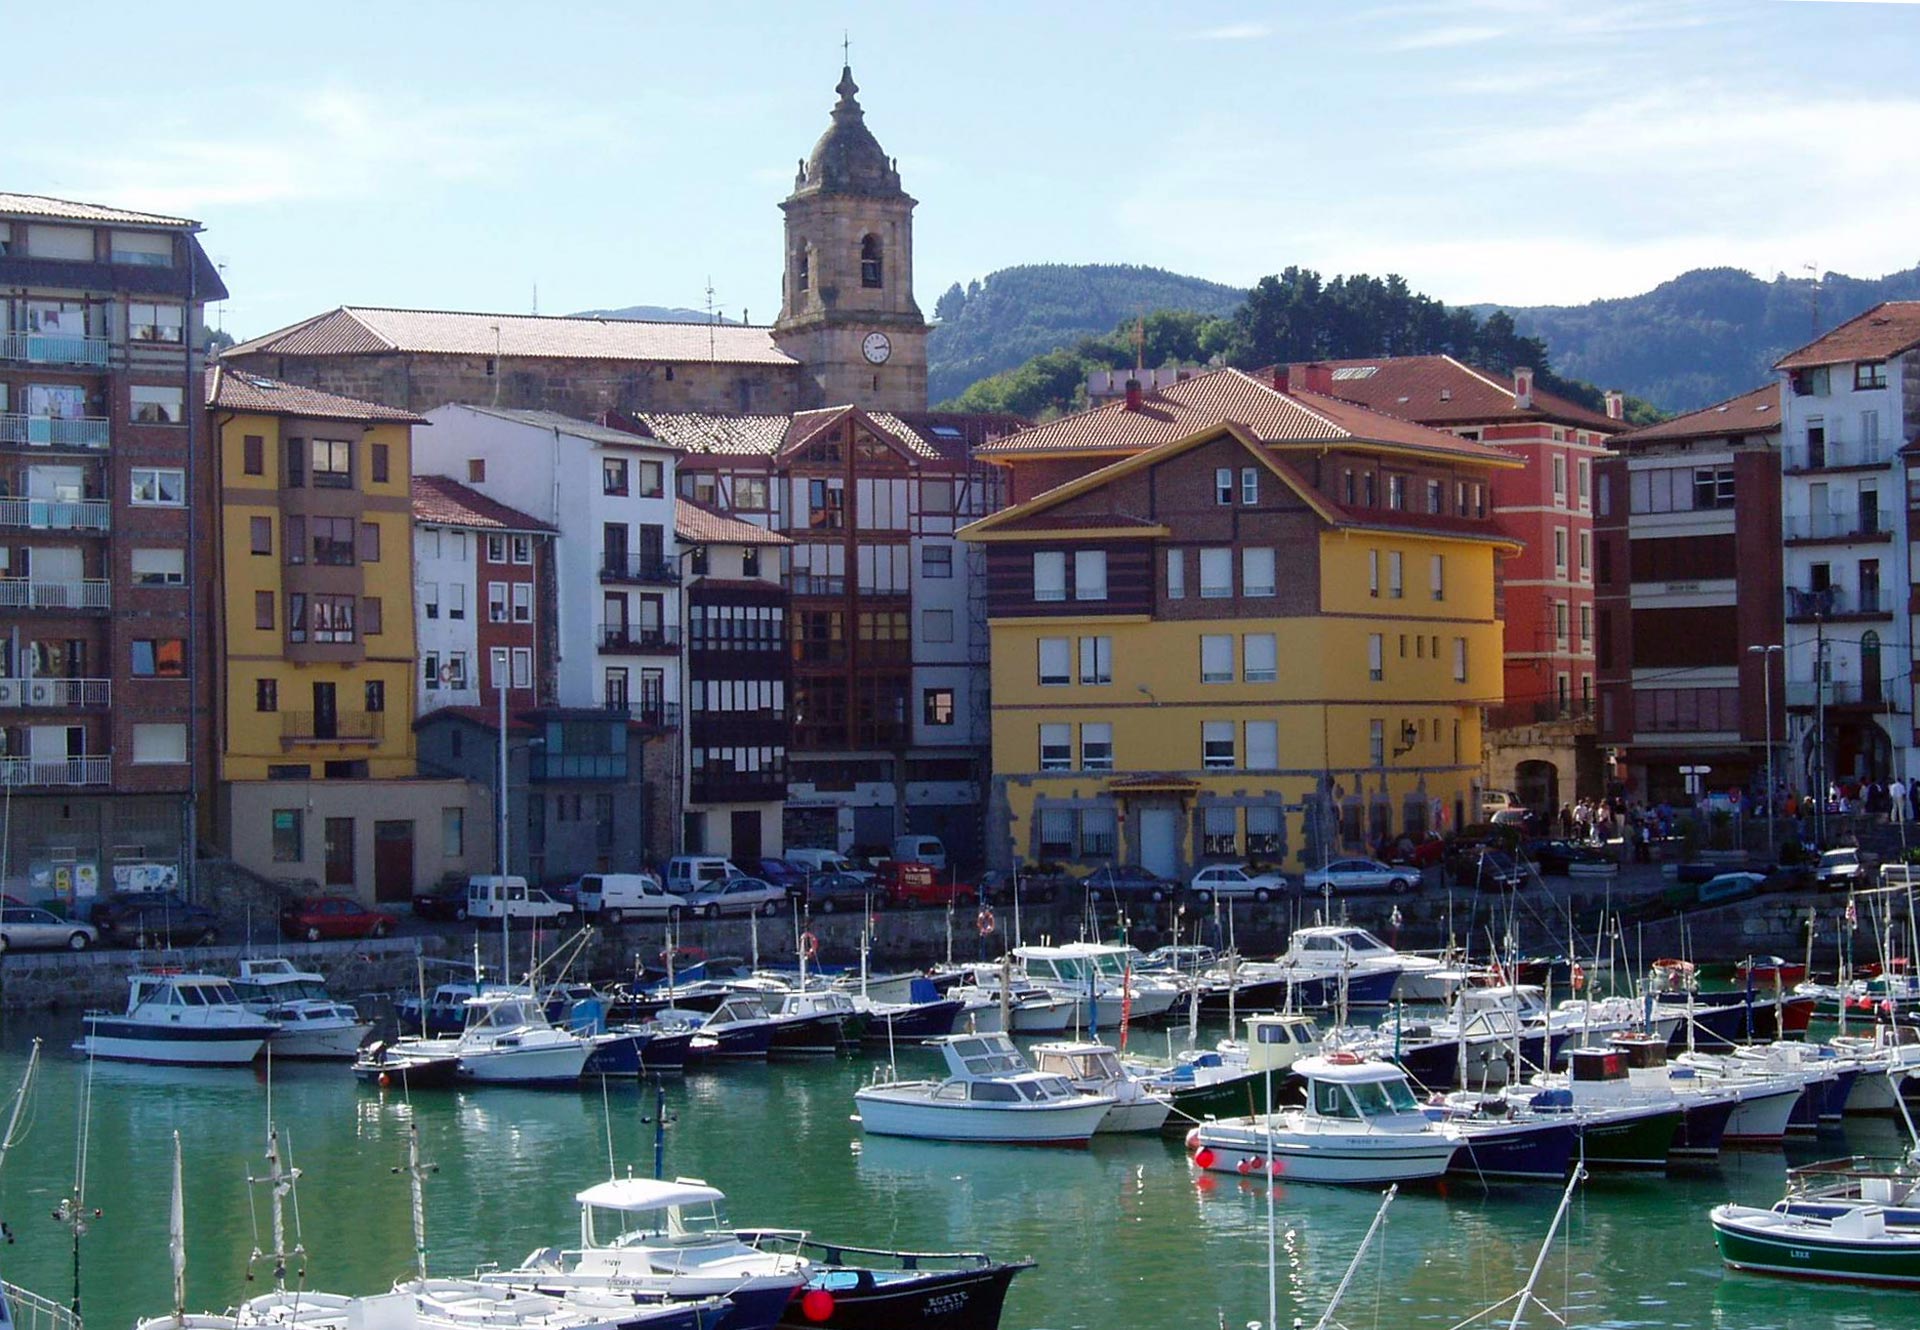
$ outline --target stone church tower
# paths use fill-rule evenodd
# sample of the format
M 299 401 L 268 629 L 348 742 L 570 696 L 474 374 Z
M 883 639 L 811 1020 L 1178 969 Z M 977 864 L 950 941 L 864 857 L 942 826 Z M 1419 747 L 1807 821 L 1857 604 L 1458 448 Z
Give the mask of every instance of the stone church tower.
M 801 362 L 811 386 L 811 406 L 852 404 L 869 409 L 918 412 L 927 406 L 927 326 L 912 293 L 912 212 L 917 202 L 902 190 L 898 169 L 866 126 L 850 68 L 844 68 L 830 125 L 799 169 L 793 193 L 780 205 L 785 213 L 785 265 L 782 310 L 772 329 L 777 345 Z

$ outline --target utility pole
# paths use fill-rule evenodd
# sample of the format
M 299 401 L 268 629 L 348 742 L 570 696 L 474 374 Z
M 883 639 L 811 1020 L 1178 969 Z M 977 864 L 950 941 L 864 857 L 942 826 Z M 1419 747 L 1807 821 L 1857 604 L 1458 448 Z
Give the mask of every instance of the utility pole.
M 1784 653 L 1784 644 L 1768 644 L 1748 646 L 1748 653 L 1760 655 L 1763 671 L 1763 705 L 1765 709 L 1766 758 L 1766 782 L 1765 801 L 1769 858 L 1774 854 L 1776 844 L 1774 803 L 1775 788 L 1774 751 L 1770 686 L 1771 680 L 1771 660 L 1774 653 Z
M 1824 615 L 1816 611 L 1816 653 L 1814 673 L 1816 692 L 1816 732 L 1814 738 L 1815 767 L 1813 784 L 1816 803 L 1816 838 L 1820 848 L 1827 848 L 1826 823 L 1828 784 L 1826 777 L 1826 726 L 1825 722 L 1827 691 L 1824 633 Z

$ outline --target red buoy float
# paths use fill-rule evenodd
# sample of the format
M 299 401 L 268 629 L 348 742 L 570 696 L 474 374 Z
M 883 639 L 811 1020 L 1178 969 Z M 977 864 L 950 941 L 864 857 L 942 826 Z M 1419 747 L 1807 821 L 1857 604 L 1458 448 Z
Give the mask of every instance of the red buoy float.
M 1204 1169 L 1211 1169 L 1217 1160 L 1215 1152 L 1211 1148 L 1203 1147 L 1193 1155 L 1193 1163 L 1198 1167 Z
M 1190 1151 L 1195 1150 L 1199 1143 L 1199 1134 L 1197 1128 L 1192 1128 L 1186 1135 L 1184 1141 L 1186 1148 Z
M 825 1289 L 816 1288 L 805 1291 L 800 1300 L 802 1314 L 806 1319 L 815 1323 L 823 1323 L 833 1315 L 835 1301 L 832 1294 Z
M 1253 1168 L 1252 1160 L 1247 1159 L 1241 1159 L 1237 1165 L 1237 1169 L 1238 1173 L 1244 1176 L 1250 1174 Z

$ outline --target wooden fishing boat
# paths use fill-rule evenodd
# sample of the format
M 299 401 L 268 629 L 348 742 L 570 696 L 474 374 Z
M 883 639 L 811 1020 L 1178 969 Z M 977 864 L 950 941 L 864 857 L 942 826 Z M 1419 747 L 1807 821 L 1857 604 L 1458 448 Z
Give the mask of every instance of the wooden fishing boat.
M 1723 1261 L 1730 1267 L 1804 1279 L 1901 1286 L 1920 1286 L 1920 1230 L 1889 1226 L 1885 1207 L 1871 1204 L 1848 1209 L 1830 1218 L 1793 1213 L 1780 1204 L 1768 1209 L 1728 1204 L 1715 1207 L 1709 1216 Z

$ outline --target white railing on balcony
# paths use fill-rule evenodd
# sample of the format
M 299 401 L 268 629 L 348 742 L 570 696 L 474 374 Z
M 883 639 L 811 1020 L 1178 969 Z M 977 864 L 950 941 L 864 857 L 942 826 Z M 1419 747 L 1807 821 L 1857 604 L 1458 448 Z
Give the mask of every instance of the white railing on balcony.
M 19 361 L 38 364 L 62 364 L 104 366 L 109 362 L 110 344 L 107 338 L 25 332 L 0 333 L 0 360 Z
M 78 581 L 38 581 L 27 578 L 0 578 L 0 608 L 104 610 L 111 608 L 110 582 L 104 579 L 89 579 Z
M 1785 536 L 1788 540 L 1867 538 L 1884 535 L 1891 531 L 1891 515 L 1876 509 L 1789 515 L 1784 519 Z
M 40 498 L 8 497 L 0 499 L 0 526 L 19 527 L 41 530 L 82 530 L 105 531 L 109 528 L 111 504 L 104 500 L 56 500 Z
M 106 448 L 109 443 L 109 421 L 103 417 L 60 418 L 16 413 L 0 414 L 0 442 L 44 447 L 53 446 L 68 448 Z
M 1783 465 L 1787 471 L 1816 471 L 1827 469 L 1884 465 L 1892 461 L 1896 446 L 1887 441 L 1829 441 L 1819 448 L 1810 448 L 1804 442 L 1787 446 L 1784 450 Z
M 23 757 L 0 758 L 0 786 L 12 787 L 31 786 L 84 786 L 109 784 L 111 777 L 111 758 L 104 754 L 55 758 Z
M 110 705 L 111 681 L 105 678 L 29 677 L 0 677 L 0 710 L 15 708 L 32 709 L 105 709 Z

